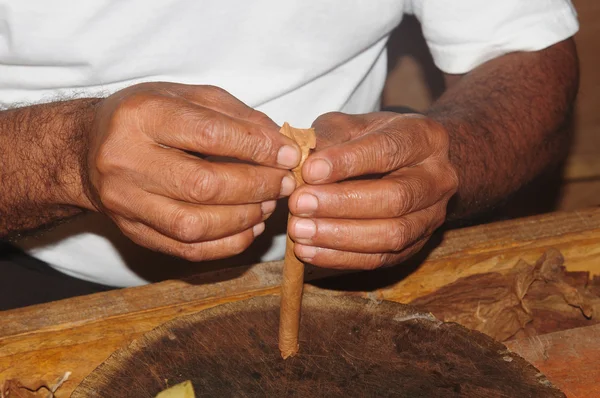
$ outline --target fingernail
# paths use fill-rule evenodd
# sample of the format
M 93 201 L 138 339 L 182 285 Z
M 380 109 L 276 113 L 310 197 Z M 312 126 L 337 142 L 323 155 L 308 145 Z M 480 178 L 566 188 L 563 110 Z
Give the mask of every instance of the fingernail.
M 261 223 L 254 226 L 253 229 L 253 233 L 254 237 L 256 237 L 260 235 L 264 232 L 265 228 L 265 224 L 266 223 L 262 222 Z
M 297 203 L 297 209 L 296 213 L 299 215 L 309 215 L 313 213 L 317 210 L 318 206 L 318 201 L 317 197 L 311 194 L 303 194 L 298 197 Z
M 311 162 L 308 171 L 308 175 L 309 179 L 316 182 L 325 179 L 331 175 L 332 170 L 332 166 L 330 162 L 324 159 L 316 159 Z
M 306 219 L 300 219 L 295 222 L 294 228 L 294 232 L 295 238 L 308 239 L 313 237 L 316 233 L 316 224 L 312 220 Z
M 276 205 L 276 201 L 274 200 L 270 200 L 272 201 L 266 201 L 261 203 L 261 210 L 263 215 L 272 214 L 275 209 Z
M 295 180 L 288 176 L 285 176 L 282 180 L 281 184 L 280 193 L 281 196 L 289 196 L 294 190 L 296 186 L 296 184 Z
M 295 245 L 295 251 L 297 256 L 303 259 L 309 260 L 313 258 L 316 254 L 317 253 L 317 249 L 316 247 L 300 245 L 296 244 L 298 245 Z
M 277 160 L 278 164 L 284 167 L 288 168 L 292 168 L 298 165 L 300 158 L 300 154 L 298 150 L 294 147 L 287 145 L 280 148 L 277 156 Z

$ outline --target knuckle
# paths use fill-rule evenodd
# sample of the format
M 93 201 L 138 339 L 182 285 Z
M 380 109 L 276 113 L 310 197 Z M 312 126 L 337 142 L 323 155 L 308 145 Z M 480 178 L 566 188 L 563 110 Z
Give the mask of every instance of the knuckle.
M 279 145 L 265 132 L 262 131 L 258 134 L 248 134 L 247 138 L 249 142 L 241 143 L 250 149 L 250 158 L 254 161 L 260 163 L 275 162 Z M 255 138 L 259 137 L 259 139 Z
M 448 190 L 449 193 L 453 194 L 457 191 L 459 183 L 459 178 L 458 173 L 456 169 L 453 165 L 448 162 L 446 166 L 446 172 L 448 184 L 449 185 Z
M 414 234 L 412 239 L 410 243 L 411 246 L 418 242 L 423 242 L 427 241 L 432 234 L 440 227 L 444 224 L 446 217 L 446 205 L 441 203 L 426 210 L 425 211 L 427 217 L 423 227 L 420 230 L 418 234 Z
M 163 99 L 152 91 L 144 90 L 140 90 L 125 96 L 121 99 L 118 106 L 115 111 L 115 115 L 116 119 L 127 118 L 131 117 L 133 115 L 138 115 L 142 110 L 149 109 L 155 109 L 158 101 Z
M 200 170 L 190 173 L 186 179 L 184 179 L 190 198 L 195 201 L 202 202 L 214 202 L 219 198 L 220 188 L 213 172 L 204 168 Z
M 410 227 L 409 223 L 405 220 L 397 220 L 386 230 L 386 238 L 390 245 L 391 251 L 396 252 L 400 251 L 407 245 L 410 234 Z
M 442 162 L 435 162 L 431 171 L 434 177 L 434 181 L 436 188 L 436 192 L 440 192 L 442 197 L 450 196 L 454 194 L 457 190 L 459 182 L 458 178 L 458 174 L 454 166 L 450 162 L 444 161 Z
M 165 104 L 166 101 L 170 101 L 172 99 L 168 99 L 163 95 L 159 94 L 155 92 L 147 92 L 149 93 L 139 94 L 137 95 L 141 97 L 139 100 L 139 105 L 137 108 L 137 113 L 141 118 L 144 115 L 148 115 L 155 114 L 159 112 L 164 112 Z
M 201 238 L 204 233 L 202 220 L 197 215 L 182 209 L 176 211 L 172 216 L 170 230 L 174 238 L 175 238 L 183 242 L 192 242 Z
M 390 201 L 389 206 L 393 217 L 399 217 L 410 211 L 413 207 L 413 203 L 418 194 L 418 185 L 415 181 L 408 179 L 404 179 L 402 180 L 393 180 L 396 186 L 390 195 L 388 195 L 386 199 Z
M 225 130 L 225 126 L 220 118 L 213 112 L 209 112 L 203 113 L 195 111 L 193 115 L 184 115 L 184 117 L 188 119 L 187 123 L 186 130 L 194 132 L 199 147 L 210 147 L 216 145 L 221 138 L 222 140 Z
M 275 122 L 264 113 L 253 108 L 251 108 L 251 112 L 249 117 L 247 118 L 250 120 L 260 125 L 268 126 L 273 127 L 271 126 L 276 126 Z
M 136 91 L 139 92 L 145 92 L 155 90 L 165 89 L 170 88 L 174 86 L 174 84 L 172 83 L 153 81 L 150 81 L 146 82 L 142 82 L 130 87 L 131 89 Z
M 110 139 L 110 138 L 99 144 L 92 161 L 93 166 L 98 173 L 102 175 L 117 174 L 122 176 L 129 170 L 131 169 L 134 162 L 132 156 L 128 156 L 127 150 L 122 139 Z
M 396 192 L 393 195 L 389 195 L 384 199 L 388 201 L 387 206 L 389 208 L 390 216 L 393 217 L 399 217 L 405 214 L 409 208 L 408 204 L 406 191 L 402 188 Z
M 124 133 L 131 133 L 141 129 L 142 121 L 152 115 L 165 112 L 165 96 L 160 94 L 154 90 L 140 90 L 123 96 L 120 100 L 112 113 L 108 122 L 109 131 Z
M 369 148 L 362 147 L 352 151 L 340 151 L 336 148 L 332 148 L 326 153 L 322 154 L 318 157 L 327 159 L 329 163 L 333 165 L 333 169 L 336 173 L 342 173 L 346 176 L 360 176 L 365 174 L 367 169 L 371 167 L 377 160 L 374 152 Z M 333 174 L 333 178 L 340 178 L 334 175 Z M 332 179 L 332 174 L 328 178 Z
M 119 190 L 109 188 L 109 184 L 104 183 L 100 183 L 96 188 L 100 202 L 103 208 L 113 210 L 120 208 L 123 204 L 123 199 L 120 194 Z
M 119 156 L 115 151 L 113 146 L 106 142 L 104 142 L 99 147 L 94 158 L 94 165 L 96 170 L 101 174 L 107 174 L 111 173 L 114 169 L 118 169 L 120 161 L 118 160 Z
M 318 127 L 316 126 L 321 126 L 331 124 L 335 125 L 347 122 L 348 116 L 347 114 L 337 111 L 333 112 L 329 112 L 321 115 L 317 117 L 317 119 L 313 122 L 313 126 Z
M 204 97 L 205 96 L 209 96 L 215 98 L 215 99 L 224 97 L 225 96 L 232 96 L 229 92 L 222 88 L 214 85 L 203 85 L 202 88 Z
M 404 141 L 410 141 L 410 137 L 406 136 L 401 140 L 395 132 L 386 132 L 381 135 L 382 142 L 378 147 L 377 157 L 382 161 L 382 166 L 387 170 L 391 171 L 395 169 L 399 158 L 399 154 L 411 152 L 406 147 L 411 145 L 405 145 Z
M 263 216 L 260 203 L 251 205 L 244 206 L 244 209 L 238 212 L 236 218 L 236 225 L 238 225 L 242 228 L 249 228 L 249 227 L 257 224 L 263 220 Z
M 248 175 L 247 181 L 251 182 L 252 192 L 251 196 L 253 200 L 258 200 L 262 201 L 267 200 L 273 200 L 278 198 L 280 194 L 282 181 L 286 171 L 272 170 L 265 170 L 254 168 L 252 168 Z
M 247 197 L 263 197 L 266 190 L 267 192 L 266 185 L 264 175 L 258 172 L 258 170 L 254 167 L 249 167 L 246 171 L 245 180 L 252 183 L 248 184 L 252 187 L 252 193 Z

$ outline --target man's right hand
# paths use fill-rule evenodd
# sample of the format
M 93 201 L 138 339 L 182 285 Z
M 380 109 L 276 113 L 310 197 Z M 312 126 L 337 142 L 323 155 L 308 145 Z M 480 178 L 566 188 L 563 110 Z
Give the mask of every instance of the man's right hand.
M 193 261 L 202 261 L 232 256 L 245 250 L 264 229 L 264 221 L 275 210 L 275 200 L 292 193 L 296 185 L 289 170 L 299 163 L 299 150 L 295 143 L 278 132 L 279 127 L 265 115 L 247 106 L 222 89 L 210 86 L 196 86 L 168 83 L 142 83 L 118 92 L 99 103 L 89 137 L 87 157 L 82 162 L 83 194 L 74 194 L 74 201 L 78 206 L 102 212 L 112 219 L 129 238 L 142 246 Z M 211 162 L 197 155 L 212 155 L 238 159 L 245 162 Z

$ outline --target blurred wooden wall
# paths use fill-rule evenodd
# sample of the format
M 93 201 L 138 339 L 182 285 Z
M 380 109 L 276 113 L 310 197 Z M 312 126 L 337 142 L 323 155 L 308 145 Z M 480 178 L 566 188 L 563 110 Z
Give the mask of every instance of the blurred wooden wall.
M 580 59 L 581 79 L 573 127 L 573 142 L 568 160 L 561 173 L 546 181 L 545 192 L 546 203 L 538 202 L 541 195 L 526 195 L 529 202 L 527 213 L 536 213 L 554 210 L 570 210 L 590 206 L 600 205 L 600 0 L 573 0 L 579 15 L 580 30 L 575 37 Z M 383 97 L 384 105 L 406 105 L 418 110 L 425 110 L 428 106 L 444 89 L 442 76 L 433 64 L 425 43 L 420 33 L 420 27 L 414 18 L 407 18 L 391 37 L 389 48 L 389 74 Z

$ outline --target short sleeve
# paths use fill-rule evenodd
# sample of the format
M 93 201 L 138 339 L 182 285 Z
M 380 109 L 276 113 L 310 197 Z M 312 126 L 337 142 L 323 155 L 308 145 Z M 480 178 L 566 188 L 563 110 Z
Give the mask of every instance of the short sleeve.
M 489 60 L 508 53 L 518 51 L 538 51 L 573 36 L 579 29 L 577 13 L 570 0 L 408 0 L 407 9 L 420 21 L 424 35 L 437 67 L 448 74 L 463 74 Z

